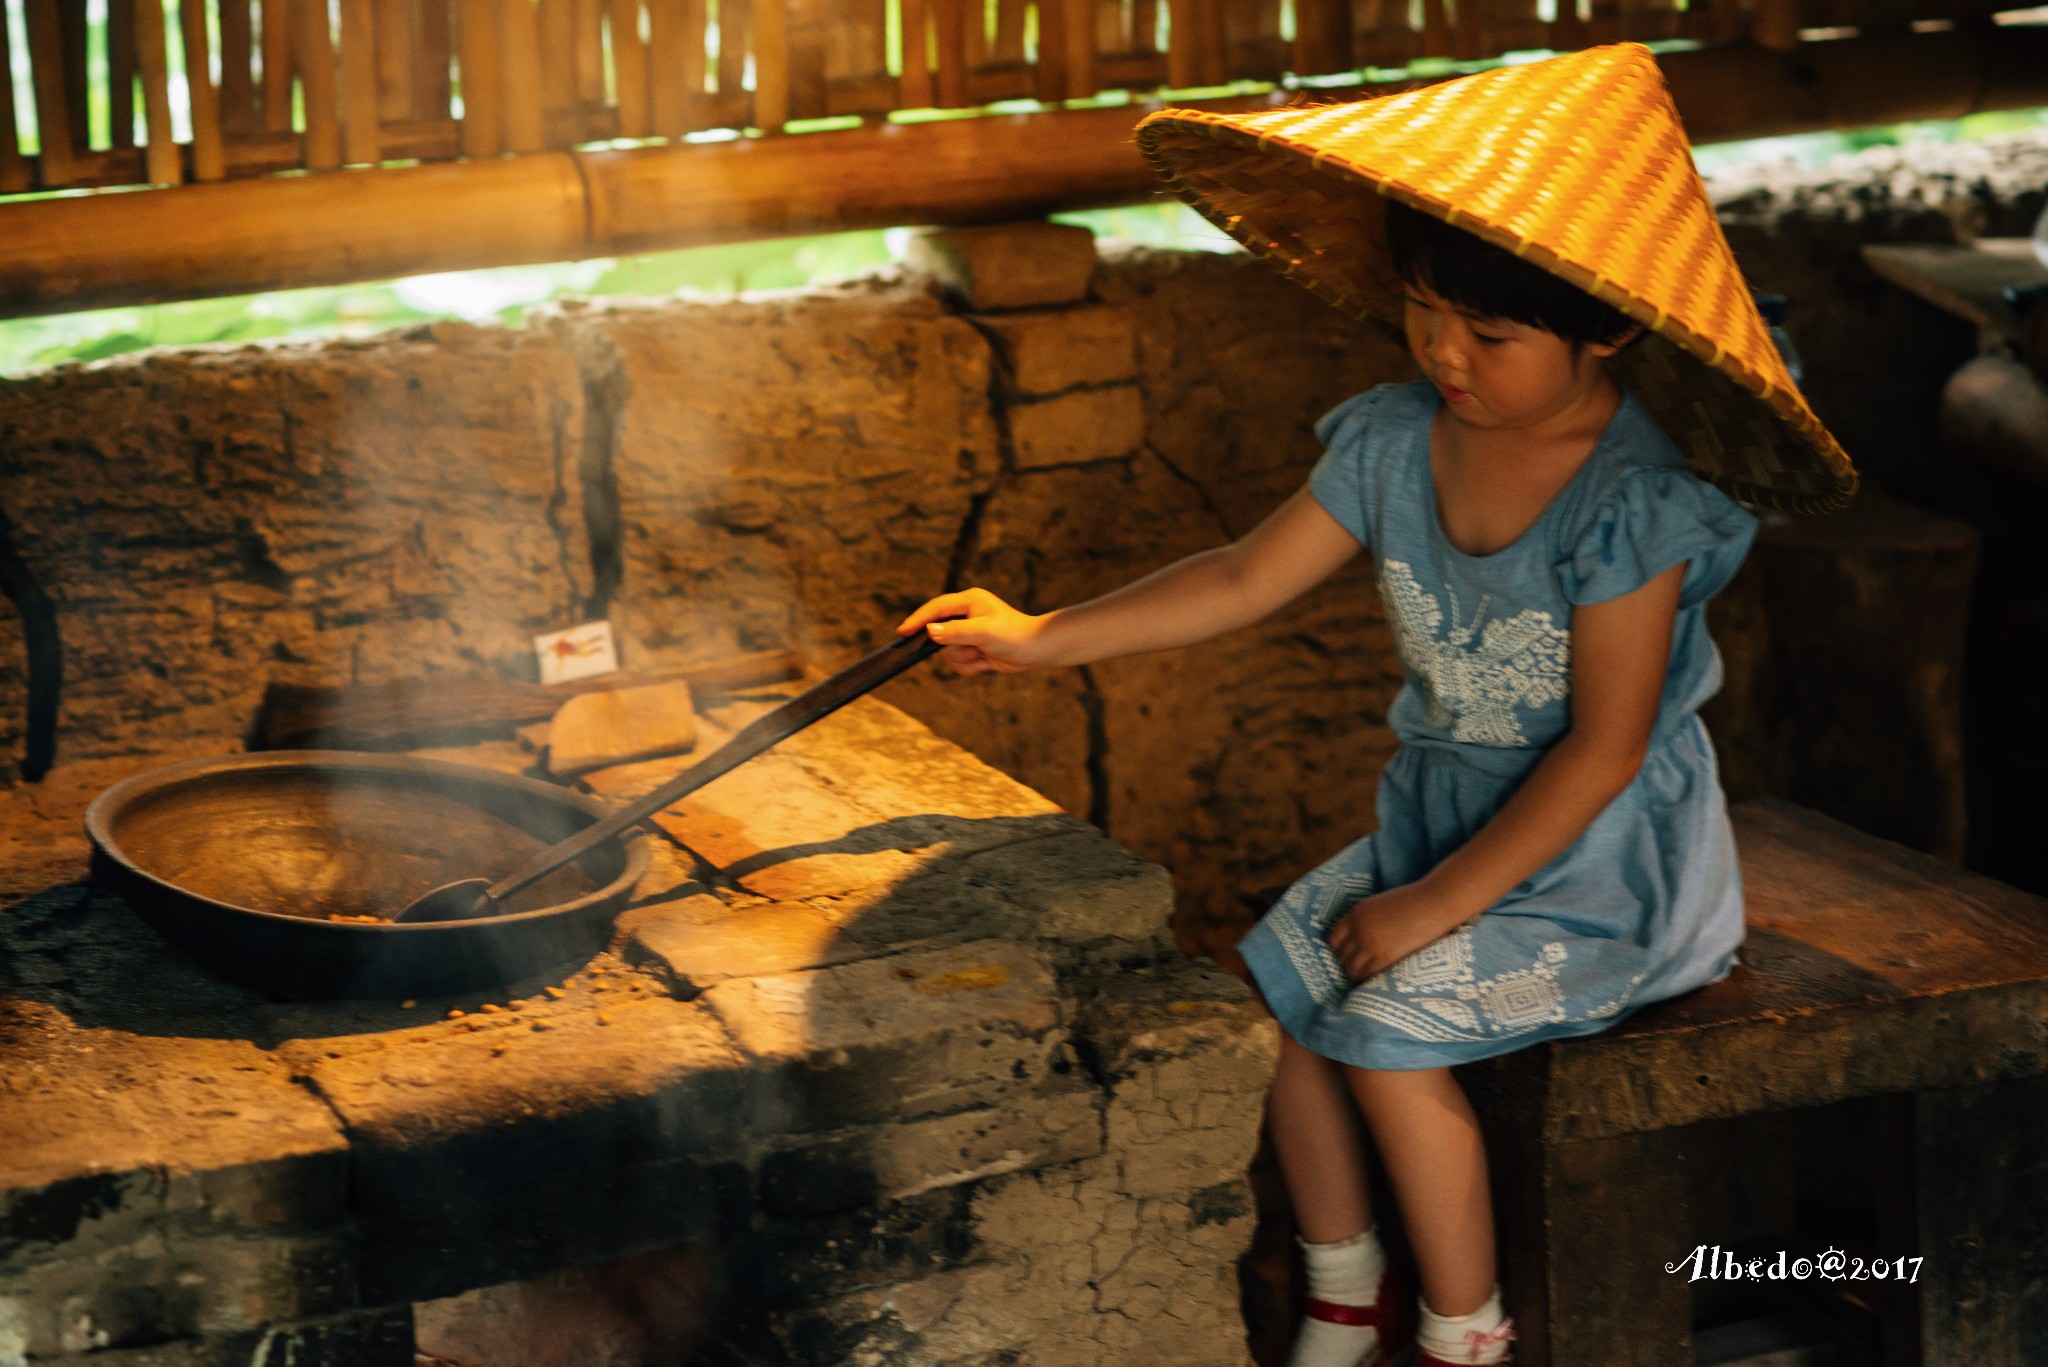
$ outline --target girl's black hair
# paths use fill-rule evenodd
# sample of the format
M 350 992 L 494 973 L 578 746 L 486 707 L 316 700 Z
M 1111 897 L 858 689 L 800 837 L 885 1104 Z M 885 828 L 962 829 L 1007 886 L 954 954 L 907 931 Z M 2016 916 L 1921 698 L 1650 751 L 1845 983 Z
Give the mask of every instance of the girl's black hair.
M 1635 325 L 1619 311 L 1538 266 L 1428 214 L 1390 198 L 1386 200 L 1386 229 L 1395 272 L 1405 284 L 1424 284 L 1451 303 L 1480 316 L 1506 320 L 1542 328 L 1579 347 L 1586 344 L 1614 342 Z

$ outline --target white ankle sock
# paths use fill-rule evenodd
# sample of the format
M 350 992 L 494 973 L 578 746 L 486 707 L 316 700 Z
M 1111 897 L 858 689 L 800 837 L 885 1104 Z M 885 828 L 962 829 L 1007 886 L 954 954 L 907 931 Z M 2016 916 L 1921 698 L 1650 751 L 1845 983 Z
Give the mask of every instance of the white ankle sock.
M 1497 1284 L 1487 1302 L 1467 1315 L 1452 1317 L 1437 1315 L 1425 1302 L 1421 1302 L 1418 1341 L 1421 1348 L 1447 1362 L 1459 1364 L 1496 1364 L 1507 1360 L 1512 1329 L 1503 1309 Z
M 1375 1305 L 1387 1260 L 1374 1227 L 1353 1238 L 1323 1245 L 1300 1240 L 1305 1255 L 1308 1297 L 1344 1306 L 1365 1307 Z M 1288 1367 L 1356 1367 L 1376 1353 L 1380 1332 L 1373 1326 L 1340 1324 L 1312 1318 L 1303 1319 Z

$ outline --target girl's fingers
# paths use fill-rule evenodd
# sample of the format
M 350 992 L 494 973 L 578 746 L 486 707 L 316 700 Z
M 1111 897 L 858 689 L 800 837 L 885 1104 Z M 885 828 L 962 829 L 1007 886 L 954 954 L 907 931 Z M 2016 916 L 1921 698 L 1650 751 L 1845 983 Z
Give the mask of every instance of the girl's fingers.
M 899 635 L 906 635 L 935 620 L 970 616 L 975 604 L 972 591 L 961 591 L 938 596 L 925 603 L 908 616 L 896 629 Z

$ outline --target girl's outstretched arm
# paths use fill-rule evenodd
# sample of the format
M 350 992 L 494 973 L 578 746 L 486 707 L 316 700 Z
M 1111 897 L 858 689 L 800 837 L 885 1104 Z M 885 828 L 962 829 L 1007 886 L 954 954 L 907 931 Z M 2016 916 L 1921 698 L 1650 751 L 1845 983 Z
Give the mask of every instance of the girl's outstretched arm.
M 1369 977 L 1483 912 L 1579 838 L 1595 818 L 1635 777 L 1645 756 L 1665 685 L 1676 611 L 1686 565 L 1682 562 L 1619 599 L 1575 608 L 1572 621 L 1571 726 L 1506 803 L 1470 840 L 1417 882 L 1363 899 L 1330 931 L 1329 945 L 1355 981 Z
M 1100 597 L 1040 615 L 1024 614 L 982 588 L 946 594 L 924 603 L 897 628 L 902 635 L 924 625 L 946 648 L 947 660 L 962 673 L 1007 672 L 1057 665 L 1079 665 L 1119 656 L 1183 646 L 1218 636 L 1263 619 L 1331 574 L 1358 553 L 1361 545 L 1303 488 L 1248 533 L 1231 544 L 1193 555 Z

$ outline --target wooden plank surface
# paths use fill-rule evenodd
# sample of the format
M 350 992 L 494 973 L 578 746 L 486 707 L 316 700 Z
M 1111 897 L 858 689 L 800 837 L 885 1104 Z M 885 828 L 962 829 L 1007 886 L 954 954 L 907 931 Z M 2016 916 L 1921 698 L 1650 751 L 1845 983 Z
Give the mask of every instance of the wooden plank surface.
M 75 141 L 70 115 L 71 97 L 65 86 L 63 23 L 58 0 L 26 0 L 27 40 L 32 69 L 34 103 L 37 117 L 41 182 L 43 188 L 60 188 L 71 184 Z
M 1477 1093 L 1557 1142 L 1667 1127 L 1758 1111 L 1826 1104 L 1856 1096 L 1987 1082 L 2048 1071 L 2048 902 L 1787 804 L 1762 800 L 1734 808 L 1750 928 L 1734 972 L 1720 982 L 1644 1008 L 1607 1032 L 1544 1044 L 1468 1069 Z
M 455 12 L 460 88 L 463 102 L 462 129 L 462 151 L 468 157 L 494 156 L 503 150 L 502 90 L 499 74 L 499 15 L 496 0 L 460 0 Z
M 1940 244 L 1873 245 L 1862 248 L 1863 259 L 1876 274 L 1978 327 L 1991 329 L 2017 342 L 2025 335 L 2021 321 L 2002 296 L 2011 287 L 2048 282 L 2048 272 L 2034 255 L 2029 238 L 1983 238 L 1968 246 Z
M 143 99 L 145 131 L 145 175 L 148 184 L 177 185 L 183 177 L 179 148 L 173 137 L 168 90 L 168 53 L 165 18 L 161 0 L 128 0 L 134 11 L 138 71 Z
M 517 153 L 540 151 L 544 147 L 544 99 L 538 10 L 534 0 L 500 0 L 499 61 L 500 81 L 506 150 Z
M 380 128 L 381 120 L 376 17 L 372 0 L 340 0 L 344 161 L 356 165 L 374 164 L 381 160 Z
M 205 5 L 187 2 L 179 7 L 191 134 L 190 152 L 194 179 L 203 182 L 221 180 L 226 172 L 219 109 L 219 92 L 211 73 L 210 43 Z
M 305 120 L 305 165 L 312 170 L 338 169 L 343 163 L 343 141 L 338 106 L 336 60 L 326 0 L 294 0 L 291 24 Z

